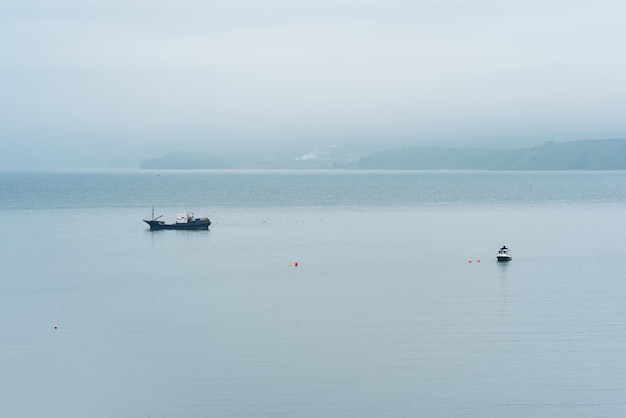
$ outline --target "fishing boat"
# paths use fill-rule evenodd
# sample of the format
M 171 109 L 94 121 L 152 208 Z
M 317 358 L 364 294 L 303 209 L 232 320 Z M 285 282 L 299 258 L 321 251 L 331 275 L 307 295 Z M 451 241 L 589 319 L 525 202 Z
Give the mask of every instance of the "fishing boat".
M 512 260 L 512 258 L 510 254 L 510 251 L 505 244 L 499 250 L 497 256 L 497 261 L 502 262 L 504 262 Z
M 143 221 L 149 225 L 151 230 L 162 230 L 166 229 L 183 230 L 208 230 L 211 223 L 210 219 L 207 217 L 196 218 L 193 213 L 189 213 L 177 217 L 174 223 L 166 223 L 160 219 L 163 215 L 156 217 L 154 215 L 154 206 L 152 212 L 152 219 L 144 219 Z

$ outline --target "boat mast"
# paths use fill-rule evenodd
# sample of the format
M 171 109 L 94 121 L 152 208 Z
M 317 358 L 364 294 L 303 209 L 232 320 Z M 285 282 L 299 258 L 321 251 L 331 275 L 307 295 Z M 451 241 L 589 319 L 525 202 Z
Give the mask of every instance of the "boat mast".
M 154 204 L 152 207 L 152 220 L 154 220 Z

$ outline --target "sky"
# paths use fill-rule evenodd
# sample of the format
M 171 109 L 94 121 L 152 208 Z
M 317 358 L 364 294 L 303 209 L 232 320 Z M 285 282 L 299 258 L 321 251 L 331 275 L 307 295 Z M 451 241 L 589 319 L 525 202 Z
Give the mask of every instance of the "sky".
M 331 0 L 176 0 L 3 0 L 0 5 L 0 168 L 96 166 L 107 167 L 137 167 L 141 161 L 178 149 L 226 154 L 240 152 L 268 153 L 287 149 L 306 156 L 327 145 L 385 149 L 402 145 L 518 147 L 535 145 L 552 140 L 626 138 L 626 3 L 622 0 Z

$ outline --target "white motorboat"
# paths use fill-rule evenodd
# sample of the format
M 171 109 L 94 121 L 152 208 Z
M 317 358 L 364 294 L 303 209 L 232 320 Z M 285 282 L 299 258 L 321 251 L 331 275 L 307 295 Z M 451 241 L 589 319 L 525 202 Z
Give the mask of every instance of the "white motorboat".
M 502 262 L 508 261 L 512 260 L 512 257 L 511 257 L 509 248 L 505 245 L 503 245 L 499 250 L 497 256 L 497 261 Z

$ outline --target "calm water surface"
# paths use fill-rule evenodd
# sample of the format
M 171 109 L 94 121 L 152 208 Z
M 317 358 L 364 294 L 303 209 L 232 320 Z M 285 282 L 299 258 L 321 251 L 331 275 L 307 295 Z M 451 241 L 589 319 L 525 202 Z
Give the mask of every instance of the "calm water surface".
M 4 321 L 0 331 L 0 417 L 524 417 L 620 417 L 626 415 L 626 257 L 626 226 L 622 221 L 626 208 L 626 172 L 547 172 L 525 173 L 465 172 L 238 172 L 218 171 L 174 173 L 152 172 L 0 173 L 0 221 L 4 229 L 0 245 L 0 313 Z M 187 209 L 212 218 L 211 231 L 149 231 L 141 219 L 150 216 L 151 205 L 169 221 Z M 504 241 L 512 250 L 513 262 L 496 264 L 495 253 Z

